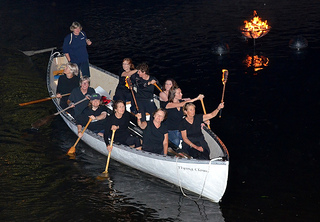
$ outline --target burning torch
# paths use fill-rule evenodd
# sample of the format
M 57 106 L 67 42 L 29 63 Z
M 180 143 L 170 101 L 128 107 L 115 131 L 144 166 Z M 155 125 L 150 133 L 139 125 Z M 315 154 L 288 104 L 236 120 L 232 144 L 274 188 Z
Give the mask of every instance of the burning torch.
M 225 102 L 224 101 L 225 88 L 228 76 L 228 71 L 227 69 L 223 69 L 222 72 L 222 79 L 223 89 L 221 103 Z M 222 109 L 220 109 L 219 118 L 221 118 L 222 113 Z

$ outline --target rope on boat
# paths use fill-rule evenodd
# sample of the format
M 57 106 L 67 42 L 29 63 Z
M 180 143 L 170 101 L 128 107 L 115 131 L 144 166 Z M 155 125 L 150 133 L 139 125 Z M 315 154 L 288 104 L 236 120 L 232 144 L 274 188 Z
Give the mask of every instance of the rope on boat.
M 202 196 L 204 189 L 206 183 L 207 177 L 209 173 L 212 161 L 221 160 L 223 159 L 221 157 L 215 158 L 210 160 L 209 163 L 207 173 L 205 177 L 201 191 L 198 197 L 197 198 L 193 198 L 193 197 L 187 195 L 183 190 L 183 188 L 181 184 L 181 181 L 179 173 L 178 164 L 178 156 L 176 159 L 176 166 L 178 178 L 179 184 L 180 189 L 182 194 L 186 197 L 194 201 L 198 201 Z

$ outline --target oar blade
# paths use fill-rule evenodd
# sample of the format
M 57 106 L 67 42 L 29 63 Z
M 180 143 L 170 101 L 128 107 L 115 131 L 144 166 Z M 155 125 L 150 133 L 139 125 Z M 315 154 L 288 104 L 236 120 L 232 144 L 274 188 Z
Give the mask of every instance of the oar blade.
M 53 121 L 51 120 L 55 117 L 54 113 L 53 115 L 48 116 L 38 120 L 35 122 L 31 124 L 32 128 L 33 128 L 37 129 L 51 121 Z
M 71 158 L 71 156 L 75 156 L 75 150 L 76 150 L 75 146 L 73 146 L 68 150 L 67 155 L 69 155 Z
M 108 172 L 104 171 L 104 172 L 97 176 L 96 179 L 99 180 L 103 180 L 110 179 L 110 176 Z
M 52 51 L 54 49 L 56 49 L 56 47 L 53 47 L 49 48 L 40 50 L 32 51 L 20 51 L 23 53 L 27 56 L 33 56 L 33 55 L 42 53 Z

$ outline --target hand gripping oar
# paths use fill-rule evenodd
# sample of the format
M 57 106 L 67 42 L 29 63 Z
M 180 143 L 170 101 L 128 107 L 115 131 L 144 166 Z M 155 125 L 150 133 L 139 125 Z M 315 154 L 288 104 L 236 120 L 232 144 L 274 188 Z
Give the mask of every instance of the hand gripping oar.
M 103 174 L 106 175 L 108 174 L 108 170 L 111 154 L 111 150 L 108 154 L 108 155 L 105 171 L 104 170 Z M 117 130 L 112 130 L 112 135 L 110 143 L 110 147 L 112 148 L 113 147 L 113 143 L 115 132 Z
M 207 114 L 206 111 L 204 104 L 203 99 L 201 99 L 201 102 L 204 114 L 206 115 Z M 208 123 L 208 128 L 211 129 L 209 124 Z
M 221 103 L 225 101 L 224 100 L 225 88 L 228 76 L 228 70 L 224 69 L 222 71 L 222 77 L 223 89 Z M 219 116 L 220 119 L 222 114 L 222 109 L 220 109 Z
M 42 102 L 54 99 L 54 98 L 58 98 L 56 96 L 54 97 L 49 97 L 42 99 L 32 101 L 24 103 L 20 103 L 19 105 L 21 106 L 25 106 L 28 105 Z M 69 93 L 61 95 L 63 97 L 71 94 Z
M 132 83 L 129 76 L 128 75 L 125 79 L 127 89 L 128 88 L 129 88 L 132 94 L 136 108 L 136 109 L 139 114 L 139 109 L 134 93 L 132 86 Z
M 67 155 L 72 156 L 76 155 L 75 154 L 75 149 L 77 148 L 75 148 L 79 141 L 80 141 L 81 137 L 78 137 L 78 138 L 73 146 L 68 150 Z M 89 125 L 92 120 L 90 117 L 86 125 L 83 129 L 81 133 L 83 134 Z
M 30 125 L 32 126 L 32 127 L 36 129 L 37 129 L 43 125 L 48 123 L 50 121 L 56 116 L 65 111 L 73 107 L 70 106 L 66 108 L 49 116 L 43 118 L 38 120 Z M 86 96 L 85 98 L 73 104 L 76 105 L 77 105 L 82 102 L 88 99 L 87 98 Z

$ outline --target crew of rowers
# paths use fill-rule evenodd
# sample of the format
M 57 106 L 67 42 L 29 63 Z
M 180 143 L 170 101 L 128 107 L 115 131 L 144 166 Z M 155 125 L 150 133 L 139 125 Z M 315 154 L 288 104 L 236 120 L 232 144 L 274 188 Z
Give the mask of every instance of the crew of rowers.
M 166 80 L 159 95 L 160 103 L 161 108 L 157 108 L 154 102 L 154 90 L 159 84 L 157 79 L 149 74 L 149 68 L 146 63 L 142 63 L 135 68 L 130 58 L 124 58 L 122 64 L 122 68 L 119 73 L 119 82 L 114 96 L 113 109 L 113 113 L 109 116 L 107 107 L 102 104 L 101 97 L 94 89 L 90 87 L 90 78 L 84 75 L 79 77 L 79 70 L 77 64 L 68 62 L 64 70 L 64 74 L 59 77 L 57 88 L 57 97 L 60 98 L 60 106 L 63 108 L 69 108 L 67 112 L 74 117 L 77 123 L 78 131 L 78 136 L 82 138 L 82 127 L 85 126 L 90 118 L 92 120 L 88 127 L 92 131 L 103 137 L 109 151 L 113 148 L 109 145 L 112 130 L 116 130 L 114 137 L 114 141 L 138 149 L 158 154 L 167 155 L 168 151 L 169 141 L 177 147 L 177 152 L 181 152 L 198 159 L 209 159 L 210 150 L 201 131 L 202 125 L 218 114 L 219 110 L 223 108 L 224 104 L 220 103 L 217 109 L 207 114 L 195 114 L 195 106 L 193 102 L 204 98 L 204 95 L 200 94 L 195 98 L 182 98 L 182 92 L 175 80 L 171 79 Z M 131 111 L 137 118 L 138 125 L 143 131 L 143 143 L 138 137 L 131 135 L 128 128 L 130 120 L 130 113 L 126 111 L 126 102 L 131 101 Z M 129 82 L 136 87 L 136 90 L 130 90 L 125 84 Z M 75 103 L 85 98 L 88 99 L 76 105 Z M 147 122 L 146 113 L 150 113 L 150 118 Z M 71 93 L 69 97 L 61 95 Z

